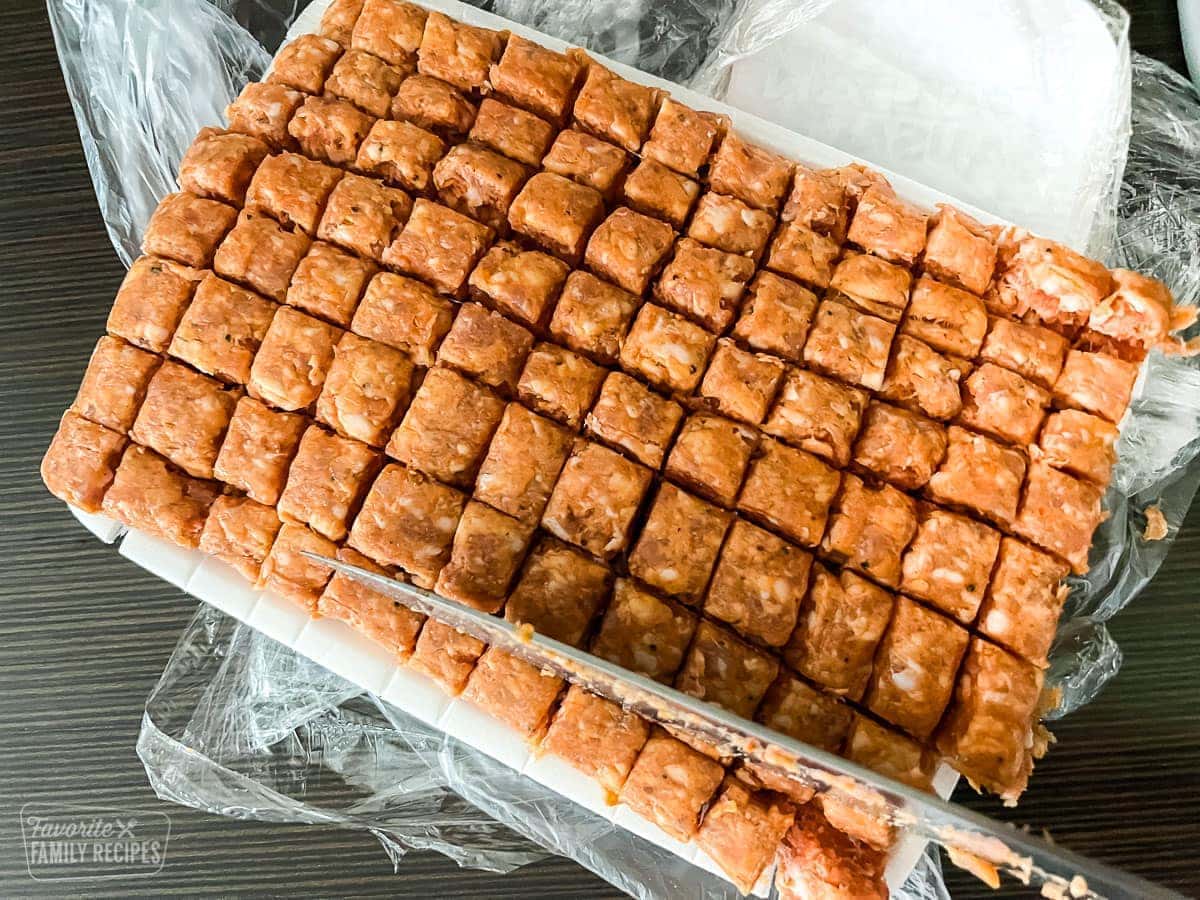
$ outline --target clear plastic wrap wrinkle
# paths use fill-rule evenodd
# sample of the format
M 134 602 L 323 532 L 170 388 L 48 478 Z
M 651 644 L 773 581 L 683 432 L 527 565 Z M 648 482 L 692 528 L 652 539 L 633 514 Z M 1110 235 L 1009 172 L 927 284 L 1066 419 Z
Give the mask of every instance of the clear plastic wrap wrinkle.
M 184 633 L 147 705 L 138 751 L 157 793 L 168 800 L 232 817 L 331 824 L 373 832 L 397 864 L 408 849 L 435 849 L 464 865 L 506 872 L 552 852 L 569 856 L 635 897 L 733 896 L 733 888 L 415 720 L 263 635 L 203 606 Z M 222 122 L 222 110 L 248 80 L 260 77 L 301 4 L 293 0 L 47 0 L 56 43 L 102 214 L 117 252 L 127 264 L 137 255 L 142 230 L 160 196 L 174 189 L 177 164 L 198 129 Z M 1161 564 L 1200 483 L 1200 362 L 1153 354 L 1121 432 L 1121 460 L 1105 503 L 1111 515 L 1098 534 L 1089 574 L 1075 583 L 1051 658 L 1048 683 L 1060 689 L 1058 717 L 1093 699 L 1120 667 L 1121 654 L 1104 624 L 1146 586 Z M 1129 148 L 1119 192 L 1099 184 L 1097 226 L 1114 235 L 1107 261 L 1163 278 L 1183 304 L 1200 300 L 1200 98 L 1188 83 L 1158 63 L 1133 54 L 1126 83 L 1131 86 L 1129 123 L 1115 123 L 1111 171 L 1120 172 L 1126 129 Z M 612 0 L 489 0 L 491 10 L 673 80 L 719 95 L 728 67 L 820 14 L 833 0 L 672 0 L 623 4 Z M 924 857 L 900 893 L 911 900 L 946 898 L 936 855 Z M 1113 28 L 1116 45 L 1125 48 L 1127 19 L 1105 0 L 1096 6 Z M 1150 506 L 1164 513 L 1168 538 L 1149 542 L 1142 537 Z
M 139 253 L 141 234 L 160 197 L 175 189 L 178 164 L 199 127 L 222 122 L 224 109 L 246 82 L 262 76 L 272 56 L 265 47 L 217 6 L 200 0 L 47 0 L 56 45 L 103 219 L 120 258 L 128 266 Z

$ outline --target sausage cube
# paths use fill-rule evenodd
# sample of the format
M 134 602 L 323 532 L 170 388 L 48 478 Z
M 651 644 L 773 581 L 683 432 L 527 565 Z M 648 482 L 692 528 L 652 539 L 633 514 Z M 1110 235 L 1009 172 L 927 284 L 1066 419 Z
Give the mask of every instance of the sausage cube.
M 855 445 L 853 459 L 855 465 L 904 490 L 916 490 L 926 485 L 946 454 L 947 442 L 945 428 L 939 424 L 914 413 L 872 400 L 866 411 L 861 431 Z
M 1091 480 L 1102 488 L 1107 486 L 1116 457 L 1115 445 L 1120 433 L 1115 425 L 1101 418 L 1076 410 L 1069 409 L 1051 413 L 1047 418 L 1041 432 L 1038 445 L 1044 461 L 1075 476 Z
M 244 396 L 238 401 L 214 466 L 214 476 L 264 505 L 275 506 L 286 482 L 289 466 L 307 424 L 303 415 L 274 411 L 258 400 Z
M 269 151 L 267 145 L 253 136 L 211 128 L 201 130 L 184 156 L 179 167 L 179 182 L 184 191 L 197 196 L 221 201 L 239 207 L 243 204 L 246 192 L 254 173 Z
M 543 169 L 570 179 L 595 190 L 608 199 L 612 199 L 630 158 L 622 149 L 582 131 L 574 129 L 566 129 L 558 134 L 541 163 Z
M 150 381 L 161 360 L 157 356 L 138 349 L 116 338 L 105 336 L 100 338 L 93 351 L 71 409 L 89 420 L 124 435 L 132 427 L 144 398 Z
M 819 564 L 814 564 L 808 592 L 801 604 L 794 632 L 789 637 L 783 651 L 785 661 L 807 678 L 835 694 L 857 701 L 861 699 L 869 680 L 877 647 L 892 616 L 894 596 L 885 589 L 849 570 L 837 573 Z
M 620 372 L 612 372 L 607 376 L 595 405 L 585 420 L 586 431 L 599 440 L 627 453 L 639 462 L 656 469 L 661 465 L 671 440 L 683 415 L 683 409 L 676 403 L 659 396 L 634 379 Z
M 794 171 L 791 189 L 780 215 L 782 221 L 796 224 L 829 237 L 839 244 L 844 241 L 849 224 L 850 204 L 845 187 L 825 174 L 802 165 L 796 165 Z
M 648 135 L 655 115 L 663 95 L 662 91 L 622 78 L 603 66 L 589 62 L 586 77 L 573 106 L 574 119 L 582 128 L 610 141 L 630 152 L 637 152 Z
M 250 380 L 252 362 L 259 349 L 278 308 L 275 304 L 255 294 L 209 274 L 196 289 L 193 301 L 184 314 L 169 347 L 170 355 L 182 360 L 202 371 L 229 383 L 244 384 Z
M 1005 536 L 1000 541 L 997 565 L 991 576 L 991 583 L 978 614 L 977 627 L 981 633 L 1040 667 L 1046 667 L 1047 657 L 1069 589 L 1063 582 L 1069 572 L 1069 567 L 1052 556 L 1013 537 Z
M 894 324 L 831 300 L 825 300 L 819 306 L 803 352 L 805 363 L 825 373 L 849 383 L 875 390 L 882 388 L 888 362 L 891 343 L 896 329 Z
M 465 687 L 472 671 L 486 647 L 480 640 L 430 618 L 421 630 L 410 663 L 414 668 L 430 677 L 452 696 L 458 695 Z
M 548 343 L 538 343 L 529 355 L 517 386 L 517 393 L 520 400 L 538 412 L 577 430 L 581 427 L 586 412 L 591 407 L 605 377 L 605 370 L 576 353 Z
M 607 791 L 614 795 L 621 790 L 649 735 L 649 725 L 646 720 L 624 709 L 618 704 L 591 693 L 576 685 L 571 685 L 554 716 L 542 745 L 544 750 L 562 759 L 578 771 L 595 780 Z
M 913 740 L 860 714 L 856 714 L 843 753 L 846 758 L 886 776 L 923 791 L 931 792 L 935 755 Z
M 491 391 L 472 382 L 449 369 L 438 367 L 429 371 L 413 399 L 400 425 L 387 444 L 388 455 L 443 482 L 460 487 L 469 487 L 473 482 L 490 440 L 503 414 L 504 402 Z
M 454 305 L 421 282 L 382 271 L 371 280 L 353 318 L 351 327 L 354 332 L 402 351 L 418 365 L 426 366 L 432 365 L 437 347 L 452 325 L 454 314 Z
M 900 596 L 890 625 L 881 643 L 876 657 L 875 668 L 865 700 L 867 706 L 872 712 L 922 741 L 928 739 L 939 722 L 952 694 L 957 670 L 968 643 L 969 633 L 948 619 L 915 603 L 904 596 Z
M 327 199 L 343 173 L 338 169 L 315 162 L 297 154 L 284 153 L 266 158 L 259 167 L 248 189 L 245 207 L 247 211 L 264 213 L 287 227 L 297 227 L 310 236 L 315 233 Z
M 364 0 L 361 13 L 354 24 L 349 44 L 353 49 L 365 51 L 384 60 L 392 65 L 407 68 L 412 66 L 421 43 L 427 16 L 426 10 L 420 6 L 400 0 Z
M 675 246 L 675 253 L 655 285 L 654 296 L 664 305 L 701 323 L 714 332 L 723 332 L 733 320 L 738 310 L 746 283 L 754 273 L 753 263 L 744 257 L 705 247 L 690 238 L 681 238 Z
M 441 80 L 423 75 L 416 75 L 403 80 L 392 102 L 391 115 L 393 119 L 406 121 L 448 140 L 459 138 L 469 131 L 476 116 L 476 107 L 451 85 Z
M 125 449 L 101 504 L 101 513 L 128 526 L 184 548 L 197 548 L 209 510 L 220 493 L 220 485 L 181 474 L 170 466 L 164 458 L 142 446 L 130 443 Z M 86 435 L 77 435 L 76 440 L 96 441 L 89 446 L 107 456 L 114 434 L 95 426 L 96 432 Z M 88 499 L 100 484 L 93 483 L 84 488 L 81 480 L 81 499 Z M 100 473 L 98 468 L 74 474 L 76 478 L 86 474 L 89 479 Z M 100 467 L 99 457 L 89 457 L 86 465 Z M 108 463 L 106 458 L 102 468 L 106 480 Z
M 544 734 L 548 727 L 554 705 L 565 683 L 562 679 L 493 646 L 484 651 L 470 675 L 462 694 L 462 698 L 497 718 L 527 738 L 536 738 Z
M 580 547 L 603 559 L 610 559 L 629 545 L 633 521 L 652 478 L 649 470 L 598 444 L 581 440 L 566 462 L 542 516 L 542 526 L 556 537 Z
M 381 464 L 380 455 L 366 444 L 329 433 L 314 424 L 305 431 L 289 469 L 287 481 L 278 503 L 278 514 L 284 521 L 305 525 L 330 540 L 341 541 L 346 537 L 349 524 Z
M 492 90 L 515 104 L 553 122 L 561 123 L 565 120 L 583 64 L 577 52 L 557 53 L 517 35 L 509 35 L 499 62 L 491 67 L 489 80 Z
M 859 199 L 847 236 L 850 242 L 886 260 L 911 266 L 925 247 L 928 215 L 900 199 L 888 188 L 876 185 L 866 189 Z
M 890 263 L 869 254 L 851 253 L 838 262 L 830 280 L 830 288 L 839 299 L 868 313 L 898 323 L 907 304 L 912 281 L 912 274 L 901 266 Z
M 1054 385 L 1053 396 L 1055 404 L 1060 407 L 1079 409 L 1102 417 L 1116 424 L 1121 420 L 1130 401 L 1140 369 L 1137 365 L 1106 354 L 1072 349 L 1068 352 L 1063 368 Z
M 735 198 L 708 191 L 700 197 L 688 227 L 688 236 L 706 245 L 727 252 L 746 256 L 755 261 L 761 256 L 774 229 L 775 219 L 771 214 L 754 208 Z
M 698 622 L 696 614 L 670 601 L 662 599 L 628 579 L 617 579 L 614 594 L 591 644 L 592 654 L 662 683 L 671 683 L 682 662 Z
M 262 141 L 276 151 L 290 148 L 295 144 L 288 130 L 289 123 L 306 96 L 301 92 L 277 84 L 250 82 L 226 109 L 225 113 L 230 131 L 252 136 Z
M 165 352 L 200 280 L 204 277 L 204 273 L 160 258 L 145 256 L 136 259 L 122 282 L 109 312 L 106 328 L 109 333 L 143 349 L 160 354 Z
M 264 562 L 282 524 L 275 510 L 248 498 L 229 495 L 218 496 L 211 506 L 200 537 L 199 549 L 227 563 L 249 581 L 256 582 Z
M 886 853 L 867 842 L 858 840 L 829 822 L 816 802 L 801 806 L 797 814 L 796 823 L 786 834 L 778 852 L 778 867 L 776 877 L 783 890 L 795 896 L 835 896 L 839 893 L 867 900 L 882 900 L 889 895 L 884 873 L 888 857 Z M 890 829 L 876 822 L 877 827 L 884 830 L 884 843 L 890 838 Z M 861 818 L 861 814 L 857 808 L 851 812 Z M 830 801 L 823 799 L 824 806 L 828 808 Z
M 1063 336 L 1045 327 L 993 317 L 979 355 L 982 360 L 1007 368 L 1045 388 L 1052 387 L 1062 368 L 1069 344 Z
M 338 549 L 336 544 L 304 526 L 285 522 L 280 529 L 268 555 L 262 564 L 257 586 L 295 603 L 308 611 L 310 615 L 315 613 L 317 602 L 333 574 L 333 570 L 327 566 L 301 555 L 306 551 L 333 558 Z
M 514 231 L 532 241 L 543 249 L 570 263 L 578 263 L 589 237 L 604 216 L 603 198 L 595 190 L 553 173 L 541 172 L 531 177 L 510 205 L 507 221 Z
M 806 546 L 814 546 L 819 543 L 840 481 L 840 473 L 806 452 L 789 447 L 771 439 L 763 440 L 761 455 L 751 463 L 750 471 L 738 499 L 738 509 L 749 517 L 783 533 L 788 538 Z
M 242 212 L 234 228 L 224 239 L 215 253 L 213 264 L 214 271 L 225 278 L 244 285 L 278 302 L 284 301 L 291 280 L 300 261 L 308 252 L 311 242 L 304 233 L 286 231 L 270 218 L 250 212 Z
M 75 412 L 69 411 L 64 414 L 40 465 L 40 474 L 48 490 L 61 500 L 86 512 L 95 513 L 100 511 L 106 493 L 113 482 L 127 441 L 123 435 L 87 419 Z
M 285 296 L 285 302 L 291 306 L 344 328 L 349 326 L 359 302 L 376 268 L 373 264 L 343 251 L 330 244 L 318 241 L 313 243 L 308 252 L 299 262 Z
M 641 149 L 641 155 L 691 178 L 696 178 L 707 164 L 715 142 L 724 135 L 729 123 L 727 117 L 707 112 L 694 110 L 666 96 L 657 114 L 648 139 Z
M 730 513 L 685 492 L 669 483 L 663 483 L 650 509 L 648 517 L 629 557 L 628 563 L 630 574 L 665 594 L 692 602 L 700 601 L 713 570 L 732 517 Z
M 523 249 L 515 243 L 503 242 L 493 245 L 469 276 L 469 291 L 474 298 L 527 325 L 536 327 L 542 324 L 568 276 L 569 268 L 562 261 L 542 252 Z
M 327 78 L 343 51 L 342 46 L 335 40 L 316 34 L 304 34 L 287 43 L 279 49 L 264 80 L 268 83 L 277 84 L 308 94 L 320 94 Z
M 611 586 L 611 572 L 607 567 L 581 552 L 549 537 L 543 537 L 530 555 L 505 606 L 504 617 L 512 623 L 531 626 L 537 633 L 574 646 L 580 645 L 595 615 L 608 596 Z
M 640 213 L 663 220 L 677 229 L 682 226 L 700 193 L 700 187 L 698 183 L 651 159 L 642 159 L 625 180 L 622 190 L 623 199 L 628 206 Z
M 347 332 L 338 341 L 316 407 L 316 418 L 341 435 L 381 448 L 407 408 L 411 396 L 414 367 L 408 356 L 391 347 Z
M 195 478 L 213 478 L 214 465 L 241 390 L 228 387 L 213 379 L 168 360 L 160 366 L 149 382 L 144 402 L 130 431 L 130 437 L 137 442 L 156 451 Z
M 418 193 L 426 192 L 432 183 L 434 166 L 445 154 L 445 145 L 437 135 L 411 122 L 380 119 L 374 123 L 360 145 L 354 164 L 355 169 L 406 190 Z
M 929 219 L 930 226 L 922 264 L 925 271 L 934 277 L 981 296 L 991 281 L 997 258 L 997 250 L 993 228 L 986 227 L 961 211 L 949 205 L 939 205 L 938 211 Z
M 472 500 L 465 507 L 456 529 L 449 560 L 438 576 L 435 589 L 441 595 L 479 610 L 494 614 L 503 606 L 510 585 L 516 575 L 527 550 L 535 523 L 526 523 L 497 511 L 483 503 Z
M 1076 574 L 1085 574 L 1088 568 L 1088 555 L 1094 531 L 1107 516 L 1101 505 L 1103 493 L 1096 485 L 1059 471 L 1042 461 L 1034 460 L 1029 466 L 1022 500 L 1012 528 L 1018 535 L 1066 560 Z
M 719 193 L 733 196 L 752 206 L 772 213 L 778 210 L 790 183 L 793 164 L 782 156 L 744 141 L 734 133 L 729 133 L 722 140 L 711 162 L 708 178 L 710 188 Z
M 641 303 L 639 298 L 584 271 L 573 271 L 567 277 L 549 325 L 550 335 L 572 349 L 607 363 L 614 363 L 618 357 L 620 346 Z
M 347 101 L 329 97 L 308 97 L 296 111 L 288 125 L 288 132 L 305 155 L 337 166 L 348 166 L 354 162 L 360 146 L 375 122 L 374 118 Z
M 784 377 L 782 387 L 764 427 L 767 432 L 785 441 L 826 459 L 840 467 L 847 465 L 868 403 L 868 395 L 864 391 L 844 385 L 803 369 L 789 368 Z
M 974 358 L 981 349 L 988 326 L 986 308 L 979 298 L 967 292 L 940 283 L 926 277 L 920 277 L 913 288 L 906 317 L 901 329 L 902 333 L 923 341 L 938 351 L 967 358 Z
M 418 53 L 418 70 L 421 74 L 438 78 L 465 92 L 482 89 L 487 85 L 490 67 L 500 55 L 504 40 L 502 33 L 455 21 L 440 12 L 429 12 Z
M 988 642 L 975 637 L 970 643 L 953 701 L 937 737 L 937 746 L 950 760 L 951 764 L 979 784 L 1014 802 L 1026 786 L 1033 764 L 1034 729 L 1043 680 L 1040 671 Z
M 656 730 L 646 742 L 620 792 L 621 801 L 637 814 L 654 823 L 669 835 L 687 843 L 696 834 L 701 814 L 723 780 L 724 768 L 718 763 L 664 732 Z
M 420 587 L 432 589 L 438 574 L 450 557 L 452 541 L 467 500 L 461 492 L 399 465 L 387 465 L 374 481 L 350 530 L 348 545 L 381 564 L 402 567 Z
M 714 337 L 699 326 L 677 314 L 647 302 L 640 309 L 632 327 L 621 346 L 620 361 L 623 367 L 642 376 L 663 391 L 687 394 L 694 390 L 700 382 L 715 343 Z
M 232 207 L 220 202 L 201 198 L 185 193 L 173 193 L 163 198 L 153 213 L 143 236 L 142 251 L 148 255 L 165 257 L 195 268 L 206 268 L 210 266 L 217 246 L 234 225 L 238 212 Z
M 741 424 L 716 416 L 699 413 L 689 416 L 681 429 L 667 462 L 666 473 L 668 477 L 722 506 L 729 507 L 733 505 L 757 443 L 757 434 L 751 429 Z
M 452 148 L 434 167 L 433 178 L 440 200 L 451 208 L 497 230 L 503 229 L 511 205 L 527 176 L 526 168 L 519 163 L 479 146 L 471 144 L 461 144 Z
M 732 333 L 734 337 L 755 349 L 773 354 L 794 362 L 799 362 L 818 303 L 816 295 L 798 283 L 766 271 L 759 271 L 749 285 L 748 296 Z
M 704 601 L 704 612 L 732 626 L 740 633 L 770 646 L 781 646 L 786 643 L 795 626 L 800 605 L 807 586 L 812 559 L 810 555 L 776 536 L 739 518 L 735 520 L 720 554 L 720 558 Z
M 492 241 L 493 233 L 490 228 L 446 207 L 421 198 L 415 201 L 407 223 L 382 256 L 385 264 L 424 281 L 442 293 L 457 297 L 463 296 L 468 276 Z
M 727 338 L 717 341 L 717 347 L 699 389 L 699 394 L 710 407 L 726 415 L 756 425 L 764 420 L 786 369 L 782 361 L 770 356 L 744 351 Z
M 555 133 L 553 126 L 534 114 L 488 97 L 482 101 L 469 135 L 469 139 L 523 165 L 536 168 L 540 165 L 554 139 Z
M 828 287 L 833 276 L 834 263 L 841 249 L 832 240 L 816 232 L 795 224 L 784 224 L 776 234 L 771 243 L 765 265 L 769 269 L 819 289 Z
M 374 641 L 398 659 L 407 660 L 413 652 L 420 631 L 425 621 L 425 616 L 406 607 L 384 594 L 345 574 L 335 573 L 318 600 L 316 611 L 318 616 L 331 617 L 345 622 L 357 631 Z M 350 548 L 343 547 L 338 550 L 337 557 L 339 561 L 366 569 L 380 575 L 391 576 L 391 572 Z
M 984 595 L 999 548 L 1001 536 L 995 529 L 966 517 L 938 508 L 925 509 L 915 536 L 904 558 L 901 588 L 904 592 L 925 601 L 966 625 L 974 621 Z
M 374 117 L 379 118 L 387 116 L 390 109 L 392 98 L 406 75 L 411 73 L 411 67 L 406 65 L 402 68 L 390 65 L 378 57 L 358 49 L 350 49 L 336 62 L 325 84 L 325 94 L 345 100 Z
M 1026 468 L 1026 458 L 1019 452 L 981 435 L 974 434 L 956 426 L 947 429 L 947 451 L 942 463 L 929 481 L 926 491 L 933 500 L 953 506 L 964 508 L 1003 526 L 1009 526 L 1015 517 Z
M 901 333 L 894 340 L 891 357 L 880 393 L 885 398 L 912 411 L 943 421 L 954 418 L 962 408 L 960 381 L 969 370 L 969 365 L 961 360 L 940 354 L 924 343 Z
M 720 792 L 706 811 L 696 839 L 698 845 L 720 868 L 743 894 L 751 893 L 762 874 L 774 860 L 776 850 L 794 820 L 794 808 L 770 792 L 753 792 L 736 778 L 727 778 Z
M 791 674 L 783 673 L 773 683 L 764 698 L 756 716 L 756 720 L 774 730 L 833 753 L 840 750 L 851 725 L 853 714 L 850 707 L 838 698 L 815 689 Z
M 966 378 L 963 393 L 963 408 L 958 419 L 961 423 L 1022 447 L 1035 441 L 1051 398 L 1048 392 L 1013 372 L 990 363 L 984 363 Z
M 461 306 L 451 328 L 439 347 L 438 362 L 456 369 L 487 385 L 511 393 L 515 390 L 521 370 L 534 342 L 533 336 L 528 330 L 498 314 L 474 303 L 466 303 Z
M 826 534 L 820 548 L 823 555 L 890 587 L 896 587 L 900 582 L 902 554 L 917 530 L 917 511 L 915 502 L 905 494 L 888 485 L 873 486 L 848 473 L 842 479 L 841 489 L 833 509 Z
M 702 620 L 698 625 L 683 665 L 674 682 L 677 689 L 694 697 L 717 705 L 745 718 L 751 718 L 779 671 L 779 664 L 774 658 L 744 642 L 725 629 Z
M 348 173 L 337 185 L 330 195 L 316 234 L 320 239 L 344 247 L 361 257 L 379 261 L 399 230 L 408 219 L 413 206 L 412 201 L 403 190 L 384 186 L 382 182 Z

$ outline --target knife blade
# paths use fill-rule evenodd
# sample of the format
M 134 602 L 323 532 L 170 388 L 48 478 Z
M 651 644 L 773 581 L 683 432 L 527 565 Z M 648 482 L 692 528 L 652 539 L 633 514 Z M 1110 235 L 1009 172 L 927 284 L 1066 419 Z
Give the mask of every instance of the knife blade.
M 408 607 L 591 691 L 667 728 L 683 730 L 715 746 L 722 755 L 745 759 L 800 783 L 861 814 L 915 834 L 944 848 L 952 860 L 978 875 L 990 869 L 1041 889 L 1044 896 L 1074 900 L 1078 898 L 1174 898 L 1183 896 L 1134 875 L 1078 855 L 1025 832 L 889 778 L 571 646 L 415 586 L 305 550 L 302 554 Z

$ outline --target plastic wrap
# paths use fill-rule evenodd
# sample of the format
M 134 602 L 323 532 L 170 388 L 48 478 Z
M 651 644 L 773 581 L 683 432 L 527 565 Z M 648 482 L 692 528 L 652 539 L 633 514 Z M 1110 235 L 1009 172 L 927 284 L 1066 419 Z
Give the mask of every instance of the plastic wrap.
M 569 856 L 636 897 L 733 895 L 733 888 L 399 712 L 341 678 L 208 607 L 201 607 L 180 642 L 148 703 L 138 750 L 157 793 L 169 800 L 234 817 L 336 824 L 375 833 L 396 863 L 412 848 L 435 849 L 463 864 L 504 872 L 551 852 Z M 55 38 L 101 210 L 117 252 L 127 264 L 136 254 L 142 228 L 159 197 L 173 189 L 177 163 L 197 129 L 214 122 L 245 81 L 263 72 L 299 4 L 284 0 L 48 0 Z M 1142 589 L 1160 566 L 1200 481 L 1200 368 L 1195 359 L 1152 356 L 1121 435 L 1121 459 L 1106 501 L 1112 515 L 1098 534 L 1091 573 L 1075 584 L 1052 656 L 1051 682 L 1062 689 L 1059 716 L 1089 701 L 1118 670 L 1121 654 L 1103 624 Z M 1132 85 L 1130 119 L 1110 123 L 1108 175 L 1094 181 L 1095 234 L 1104 235 L 1108 263 L 1140 269 L 1165 280 L 1181 303 L 1197 304 L 1200 292 L 1200 100 L 1191 86 L 1156 62 L 1120 53 L 1124 82 Z M 691 86 L 718 91 L 732 62 L 754 53 L 824 10 L 832 0 L 674 0 L 668 3 L 621 4 L 611 0 L 495 0 L 492 10 Z M 930 854 L 915 869 L 902 893 L 913 898 L 945 897 L 937 860 Z M 1160 508 L 1169 526 L 1166 540 L 1142 539 L 1149 506 Z M 1121 50 L 1128 20 L 1107 2 L 1098 8 Z M 1129 145 L 1120 192 L 1113 192 L 1127 135 Z

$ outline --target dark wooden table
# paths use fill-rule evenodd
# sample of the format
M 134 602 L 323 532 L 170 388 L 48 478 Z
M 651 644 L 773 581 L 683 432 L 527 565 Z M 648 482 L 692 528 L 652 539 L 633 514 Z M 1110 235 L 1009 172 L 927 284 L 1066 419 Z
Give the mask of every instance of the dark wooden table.
M 0 896 L 55 895 L 69 891 L 111 895 L 232 894 L 346 895 L 617 896 L 609 887 L 568 861 L 550 861 L 505 878 L 458 868 L 436 855 L 413 853 L 397 873 L 371 836 L 330 829 L 237 822 L 162 803 L 151 792 L 134 750 L 144 700 L 196 603 L 92 540 L 40 486 L 36 467 L 61 411 L 69 403 L 122 272 L 100 221 L 41 0 L 9 0 L 0 14 L 0 310 L 5 335 L 0 357 L 0 542 L 5 569 L 0 593 Z M 1111 624 L 1126 656 L 1124 670 L 1095 703 L 1055 727 L 1061 744 L 1042 765 L 1018 812 L 967 796 L 964 802 L 995 815 L 1049 830 L 1065 845 L 1194 895 L 1200 892 L 1200 511 L 1195 509 L 1163 570 L 1145 594 Z M 55 799 L 169 813 L 173 826 L 165 866 L 157 877 L 64 884 L 28 879 L 16 812 L 24 802 Z M 1133 46 L 1183 70 L 1174 0 L 1133 1 Z M 977 883 L 955 871 L 948 876 L 956 897 L 984 895 Z

